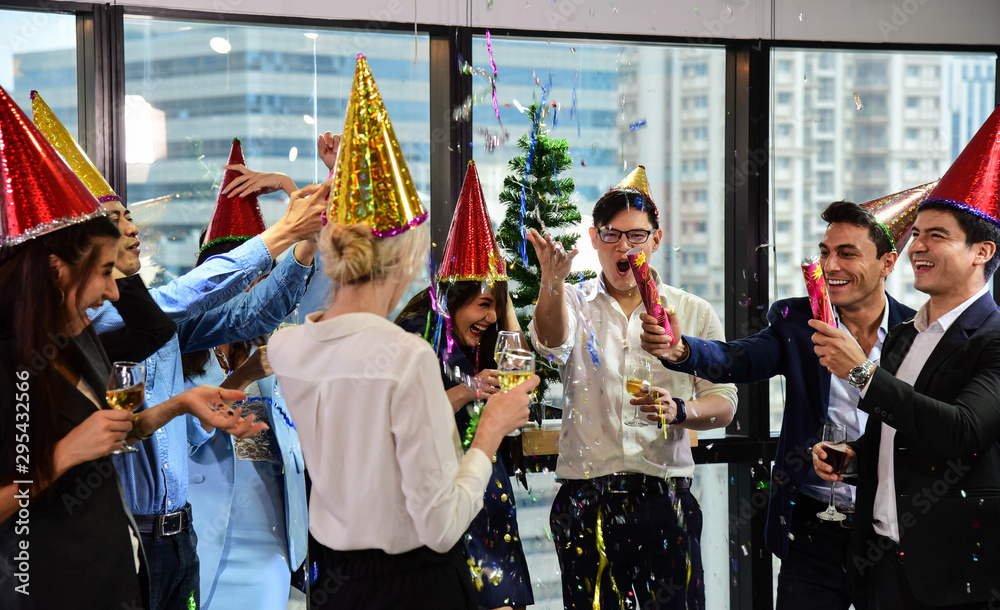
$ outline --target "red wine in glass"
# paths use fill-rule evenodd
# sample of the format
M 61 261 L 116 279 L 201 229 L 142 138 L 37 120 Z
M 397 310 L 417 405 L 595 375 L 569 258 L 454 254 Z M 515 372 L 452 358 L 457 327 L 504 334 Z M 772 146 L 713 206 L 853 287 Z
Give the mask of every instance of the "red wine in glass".
M 844 443 L 840 443 L 832 444 L 824 442 L 823 446 L 827 456 L 824 461 L 831 466 L 834 474 L 842 474 L 846 468 L 848 444 Z

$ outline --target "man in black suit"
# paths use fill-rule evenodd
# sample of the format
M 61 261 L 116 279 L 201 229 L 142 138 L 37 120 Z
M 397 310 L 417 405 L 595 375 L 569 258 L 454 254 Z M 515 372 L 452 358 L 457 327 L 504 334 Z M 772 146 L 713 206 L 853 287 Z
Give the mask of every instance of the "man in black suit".
M 859 475 L 851 564 L 872 610 L 940 608 L 964 609 L 1000 608 L 1000 340 L 1000 311 L 986 285 L 1000 261 L 995 252 L 1000 241 L 995 195 L 984 211 L 955 204 L 957 197 L 937 197 L 939 186 L 921 207 L 914 225 L 909 255 L 915 274 L 914 287 L 931 297 L 912 320 L 893 329 L 885 343 L 880 366 L 872 365 L 844 332 L 813 320 L 815 351 L 824 367 L 863 390 L 859 408 L 870 414 L 864 435 L 850 447 L 848 471 Z M 842 480 L 827 463 L 823 444 L 813 446 L 814 469 L 825 480 Z
M 857 410 L 858 391 L 845 382 L 832 377 L 813 352 L 812 330 L 807 323 L 813 316 L 807 296 L 776 301 L 767 315 L 768 327 L 748 337 L 730 342 L 712 341 L 685 336 L 674 346 L 664 347 L 656 324 L 644 324 L 643 347 L 662 359 L 666 367 L 717 382 L 756 383 L 780 374 L 786 377 L 785 408 L 772 472 L 770 492 L 763 490 L 749 500 L 754 507 L 768 502 L 765 541 L 768 549 L 782 560 L 778 581 L 777 610 L 799 610 L 803 608 L 845 609 L 860 602 L 851 593 L 845 571 L 851 534 L 848 523 L 824 521 L 816 517 L 828 504 L 831 487 L 814 474 L 809 450 L 819 438 L 826 420 L 844 424 L 852 441 L 864 431 L 866 414 Z M 893 222 L 895 241 L 869 211 L 854 203 L 842 201 L 830 204 L 821 216 L 830 224 L 818 249 L 838 321 L 855 337 L 866 354 L 877 361 L 888 329 L 912 317 L 915 312 L 887 294 L 884 285 L 909 234 L 909 225 L 903 221 Z M 843 512 L 853 512 L 852 487 L 839 486 L 837 504 Z M 670 318 L 677 337 L 687 321 Z

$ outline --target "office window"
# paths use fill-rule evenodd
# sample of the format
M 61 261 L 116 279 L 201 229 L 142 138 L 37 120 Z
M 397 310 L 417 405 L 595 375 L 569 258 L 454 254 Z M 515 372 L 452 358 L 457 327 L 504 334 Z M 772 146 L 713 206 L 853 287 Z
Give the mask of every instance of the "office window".
M 128 199 L 140 229 L 144 254 L 143 275 L 153 286 L 187 271 L 195 263 L 199 233 L 210 219 L 233 138 L 240 137 L 249 169 L 288 174 L 299 187 L 324 180 L 330 174 L 316 154 L 317 133 L 342 131 L 358 52 L 366 54 L 412 177 L 426 208 L 430 209 L 429 176 L 429 44 L 427 35 L 400 34 L 242 25 L 226 23 L 125 18 L 126 153 L 128 164 Z M 281 217 L 287 205 L 287 196 L 282 192 L 260 197 L 262 212 L 269 225 Z M 418 278 L 415 288 L 426 287 L 427 277 Z
M 37 89 L 56 115 L 74 137 L 78 137 L 78 107 L 76 47 L 76 16 L 67 14 L 0 9 L 0 84 L 30 118 L 31 114 L 30 92 Z
M 773 65 L 796 62 L 817 68 L 822 60 L 843 68 L 832 75 L 833 89 L 827 98 L 828 86 L 821 86 L 808 95 L 809 81 L 776 79 L 783 91 L 774 93 L 773 121 L 792 124 L 793 129 L 814 125 L 821 134 L 829 114 L 808 112 L 804 99 L 812 94 L 811 107 L 830 105 L 841 108 L 834 137 L 802 152 L 802 176 L 776 171 L 771 173 L 773 201 L 771 208 L 779 235 L 773 260 L 797 262 L 805 256 L 815 254 L 826 227 L 819 219 L 819 212 L 835 198 L 862 202 L 938 179 L 994 107 L 996 54 L 970 54 L 830 51 L 782 49 L 773 51 Z M 912 289 L 912 271 L 904 255 L 886 282 L 892 296 L 912 306 L 918 306 L 927 298 Z M 771 269 L 771 298 L 806 294 L 801 279 L 790 285 L 777 279 L 793 270 L 780 263 Z M 780 378 L 770 384 L 771 430 L 779 430 L 784 397 Z M 801 207 L 785 205 L 785 194 L 802 183 L 815 185 L 801 190 Z M 913 125 L 906 111 L 919 110 L 921 119 L 939 127 Z M 788 107 L 781 104 L 790 82 L 796 89 L 791 92 L 799 102 Z M 828 164 L 842 156 L 844 172 L 831 172 Z M 906 96 L 892 89 L 893 83 L 908 79 Z M 784 152 L 777 150 L 772 160 L 777 169 L 783 167 Z M 802 221 L 803 235 L 791 234 L 791 222 Z M 977 72 L 990 75 L 987 83 L 973 78 Z M 814 210 L 807 219 L 800 218 L 803 210 Z M 941 74 L 948 74 L 948 79 L 938 80 Z M 923 88 L 918 92 L 913 89 L 918 84 Z

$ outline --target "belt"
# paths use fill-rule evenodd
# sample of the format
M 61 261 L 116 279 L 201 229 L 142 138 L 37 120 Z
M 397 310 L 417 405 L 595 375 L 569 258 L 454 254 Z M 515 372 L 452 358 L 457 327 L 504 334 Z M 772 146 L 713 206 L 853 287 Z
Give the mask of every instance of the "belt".
M 186 504 L 180 511 L 162 515 L 133 515 L 140 534 L 154 534 L 163 537 L 176 535 L 182 532 L 190 526 L 192 518 L 190 504 Z
M 665 479 L 637 473 L 615 473 L 591 479 L 593 484 L 603 490 L 615 493 L 626 493 L 630 492 L 645 493 L 656 491 L 664 493 L 689 491 L 692 481 L 690 477 L 673 477 Z
M 879 534 L 875 534 L 875 542 L 878 548 L 888 553 L 899 563 L 903 563 L 904 552 L 903 552 L 899 543 L 885 536 Z

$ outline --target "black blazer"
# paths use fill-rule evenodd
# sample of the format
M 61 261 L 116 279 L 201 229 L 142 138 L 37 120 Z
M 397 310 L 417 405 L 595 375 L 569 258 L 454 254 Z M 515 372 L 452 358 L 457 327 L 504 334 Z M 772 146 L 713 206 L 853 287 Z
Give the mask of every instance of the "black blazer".
M 27 529 L 23 530 L 17 514 L 0 525 L 0 609 L 98 608 L 148 608 L 145 572 L 137 576 L 129 531 L 131 516 L 124 502 L 118 473 L 108 456 L 73 467 L 30 502 Z M 95 404 L 61 376 L 57 375 L 54 389 L 58 405 L 30 404 L 31 419 L 41 419 L 48 409 L 55 409 L 59 438 L 63 437 L 95 411 Z M 102 399 L 110 368 L 93 330 L 88 326 L 81 337 L 101 359 L 93 362 L 71 341 L 61 350 L 67 359 Z M 18 565 L 12 561 L 22 540 L 28 542 L 30 561 L 30 596 L 21 595 L 13 589 L 19 582 L 7 577 Z M 16 379 L 10 359 L 0 357 L 0 408 L 13 410 Z M 12 471 L 14 463 L 4 463 L 0 479 L 5 484 L 19 477 Z M 8 455 L 14 432 L 5 430 L 0 443 L 1 455 Z M 0 341 L 0 354 L 13 354 L 13 347 L 10 341 Z M 31 376 L 29 383 L 38 383 L 37 377 Z
M 813 317 L 808 298 L 801 297 L 776 301 L 767 313 L 768 327 L 748 337 L 724 343 L 686 336 L 691 355 L 684 363 L 674 364 L 663 361 L 668 368 L 689 373 L 714 382 L 752 383 L 766 380 L 777 375 L 785 375 L 785 408 L 772 471 L 765 536 L 766 547 L 781 559 L 786 556 L 795 500 L 803 483 L 810 479 L 817 484 L 823 484 L 813 471 L 809 449 L 820 440 L 828 406 L 830 387 L 830 374 L 815 355 L 812 337 L 815 332 L 807 323 Z M 889 329 L 912 317 L 914 311 L 887 295 Z M 748 498 L 746 510 L 762 505 L 764 498 Z M 740 518 L 747 514 L 741 504 Z M 762 489 L 755 494 L 767 494 Z
M 880 557 L 872 524 L 879 450 L 881 423 L 895 427 L 894 476 L 903 565 L 909 586 L 917 598 L 930 606 L 985 602 L 1000 589 L 1000 379 L 1000 311 L 989 292 L 973 303 L 948 329 L 927 360 L 913 387 L 894 377 L 917 334 L 912 320 L 893 329 L 883 348 L 881 362 L 859 407 L 870 414 L 864 435 L 854 444 L 859 470 L 852 562 L 862 586 L 867 569 Z
M 120 298 L 112 304 L 121 316 L 124 326 L 116 330 L 107 331 L 99 335 L 100 341 L 110 361 L 123 361 L 142 362 L 166 344 L 176 333 L 177 328 L 175 323 L 159 306 L 153 299 L 139 276 L 134 275 L 116 280 Z

